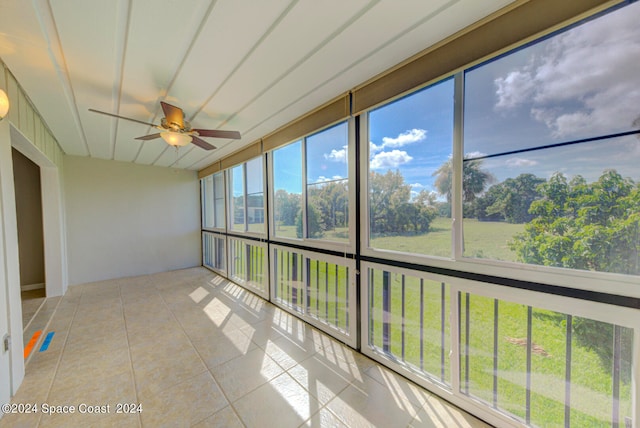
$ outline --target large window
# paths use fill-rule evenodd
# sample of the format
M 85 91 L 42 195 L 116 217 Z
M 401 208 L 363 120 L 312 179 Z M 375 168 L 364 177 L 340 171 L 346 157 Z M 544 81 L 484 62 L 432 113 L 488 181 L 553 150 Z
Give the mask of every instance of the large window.
M 296 222 L 301 210 L 302 188 L 302 141 L 297 141 L 273 152 L 273 208 L 274 216 L 273 220 L 274 236 L 281 237 L 296 238 Z
M 371 248 L 444 257 L 451 257 L 451 201 L 454 83 L 452 78 L 372 111 L 368 114 L 369 160 L 368 164 L 369 220 L 369 244 Z
M 263 158 L 259 157 L 249 161 L 245 164 L 246 172 L 246 215 L 247 231 L 261 233 L 265 233 L 265 209 L 264 192 L 263 169 Z
M 271 152 L 203 180 L 203 228 L 228 227 L 228 231 L 203 230 L 203 264 L 257 293 L 368 355 L 495 425 L 568 426 L 635 426 L 639 411 L 637 278 L 640 273 L 640 104 L 640 75 L 635 64 L 640 54 L 640 2 L 581 23 L 439 81 L 284 146 L 277 146 L 290 130 L 262 141 Z M 265 181 L 269 181 L 269 215 L 265 215 Z M 248 236 L 265 232 L 266 217 L 270 223 L 268 236 Z
M 244 177 L 244 164 L 235 167 L 230 170 L 229 178 L 230 200 L 230 229 L 236 231 L 245 231 L 245 190 L 244 186 L 245 182 Z
M 213 197 L 214 211 L 215 215 L 214 222 L 214 227 L 219 228 L 225 228 L 225 208 L 224 175 L 223 171 L 218 173 L 213 175 L 213 188 L 214 192 Z
M 349 207 L 348 124 L 344 122 L 281 148 L 273 151 L 274 233 L 276 237 L 307 239 L 319 239 L 337 242 L 349 242 Z
M 210 228 L 214 226 L 214 183 L 213 176 L 211 175 L 201 179 L 201 190 L 202 212 L 202 228 Z
M 307 238 L 321 238 L 334 241 L 349 241 L 348 212 L 349 204 L 348 181 L 348 133 L 346 122 L 332 128 L 306 138 L 307 176 L 307 216 Z
M 225 229 L 225 218 L 224 211 L 225 207 L 224 184 L 224 173 L 221 172 L 205 177 L 201 181 L 202 218 L 202 227 L 206 229 L 214 228 Z
M 258 157 L 230 169 L 229 178 L 230 210 L 230 229 L 234 231 L 243 232 L 265 233 L 265 218 L 264 214 L 265 210 L 263 168 L 263 157 Z
M 640 127 L 640 74 L 635 72 L 640 46 L 640 4 L 634 4 L 581 25 L 469 71 L 465 75 L 464 150 L 464 256 L 588 270 L 638 275 L 640 271 L 640 135 L 631 133 Z

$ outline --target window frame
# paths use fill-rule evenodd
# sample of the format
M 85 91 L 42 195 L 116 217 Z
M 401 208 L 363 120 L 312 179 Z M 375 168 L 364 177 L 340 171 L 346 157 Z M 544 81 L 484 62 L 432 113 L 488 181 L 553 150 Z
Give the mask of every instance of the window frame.
M 201 217 L 200 225 L 202 230 L 208 230 L 212 228 L 207 226 L 206 225 L 208 215 L 208 211 L 207 202 L 209 201 L 211 205 L 212 217 L 212 223 L 215 224 L 214 192 L 212 191 L 210 195 L 207 192 L 207 180 L 210 179 L 211 181 L 211 188 L 213 189 L 214 185 L 213 174 L 203 177 L 199 180 L 200 184 Z
M 426 266 L 430 269 L 442 269 L 471 274 L 478 274 L 493 277 L 502 277 L 515 282 L 523 280 L 573 289 L 640 298 L 640 277 L 631 275 L 528 264 L 524 263 L 467 257 L 463 256 L 462 176 L 464 101 L 464 71 L 494 60 L 505 53 L 498 53 L 479 64 L 472 65 L 443 76 L 370 108 L 360 114 L 360 156 L 359 160 L 361 180 L 360 187 L 360 250 L 361 256 Z M 451 258 L 389 250 L 371 248 L 369 244 L 369 192 L 369 112 L 398 100 L 447 79 L 454 77 L 454 122 L 452 156 L 453 157 Z M 520 46 L 507 52 L 514 52 L 524 47 Z
M 227 218 L 226 227 L 227 234 L 231 234 L 251 236 L 259 238 L 264 238 L 267 233 L 267 227 L 268 217 L 264 217 L 262 232 L 250 231 L 248 225 L 248 212 L 247 173 L 247 163 L 261 158 L 262 174 L 262 183 L 263 205 L 264 212 L 266 213 L 268 204 L 266 198 L 266 175 L 265 173 L 266 167 L 264 154 L 257 156 L 225 169 L 226 174 L 231 174 L 231 170 L 240 167 L 242 168 L 243 190 L 243 222 L 244 226 L 243 230 L 235 230 L 232 223 L 233 213 L 232 214 L 233 206 L 232 202 L 227 204 L 226 213 Z M 227 179 L 225 185 L 227 198 L 233 198 L 232 179 Z
M 369 304 L 370 295 L 368 285 L 368 273 L 370 268 L 383 270 L 394 273 L 419 276 L 434 282 L 445 282 L 449 287 L 449 319 L 451 356 L 449 362 L 451 377 L 449 385 L 442 384 L 409 368 L 401 362 L 389 357 L 369 346 L 369 328 L 361 327 L 361 352 L 376 361 L 390 368 L 439 396 L 448 397 L 452 403 L 483 418 L 493 424 L 510 425 L 515 421 L 510 415 L 499 410 L 495 410 L 489 405 L 463 393 L 460 378 L 461 372 L 461 360 L 454 356 L 462 356 L 460 341 L 461 337 L 461 322 L 455 309 L 461 307 L 460 294 L 469 293 L 480 296 L 562 313 L 597 321 L 619 325 L 634 330 L 634 343 L 633 347 L 635 376 L 637 379 L 638 365 L 637 358 L 640 354 L 640 330 L 637 326 L 639 317 L 637 309 L 611 305 L 604 303 L 584 300 L 577 297 L 554 295 L 551 300 L 548 293 L 516 288 L 488 282 L 483 282 L 432 272 L 417 271 L 409 268 L 393 266 L 373 261 L 363 261 L 360 267 L 361 277 L 361 299 L 360 322 L 362 327 L 368 325 L 370 315 Z M 640 402 L 636 399 L 635 412 L 640 411 Z
M 226 175 L 225 171 L 218 171 L 218 172 L 205 176 L 200 179 L 201 187 L 201 229 L 207 231 L 226 232 L 227 202 L 227 198 L 225 189 L 226 187 Z M 209 227 L 204 227 L 206 211 L 205 196 L 211 198 L 212 209 L 213 225 Z M 215 205 L 216 199 L 223 199 L 223 213 L 225 217 L 222 220 L 223 227 L 216 226 L 217 221 Z M 222 198 L 216 198 L 215 183 L 216 176 L 222 174 L 223 187 Z M 211 192 L 206 195 L 206 187 L 204 184 L 205 180 L 211 176 Z
M 213 189 L 214 219 L 214 230 L 226 230 L 226 206 L 227 204 L 226 193 L 224 190 L 226 186 L 226 175 L 224 171 L 219 171 L 219 172 L 212 174 L 213 180 Z M 221 176 L 222 182 L 222 198 L 216 198 L 217 192 L 216 194 L 215 188 L 216 176 Z M 223 203 L 223 207 L 222 211 L 223 217 L 220 222 L 217 221 L 216 210 L 216 200 L 222 199 Z M 223 227 L 215 226 L 218 222 L 223 225 Z
M 274 201 L 275 192 L 274 185 L 274 165 L 273 153 L 277 150 L 299 141 L 301 142 L 302 186 L 301 204 L 303 208 L 302 227 L 305 235 L 301 238 L 291 238 L 276 235 L 274 222 L 275 216 L 275 208 L 273 203 L 268 203 L 269 227 L 269 238 L 271 242 L 286 245 L 301 246 L 299 245 L 336 251 L 342 253 L 354 253 L 356 248 L 356 229 L 355 225 L 356 217 L 355 212 L 356 208 L 355 169 L 356 160 L 355 151 L 356 131 L 355 118 L 351 117 L 346 120 L 336 122 L 293 140 L 288 143 L 267 152 L 268 156 L 267 168 L 269 185 L 268 189 L 269 201 Z M 307 138 L 344 123 L 347 127 L 347 161 L 348 175 L 347 179 L 348 193 L 348 211 L 349 237 L 348 242 L 335 241 L 307 237 L 307 195 L 308 191 L 307 162 Z

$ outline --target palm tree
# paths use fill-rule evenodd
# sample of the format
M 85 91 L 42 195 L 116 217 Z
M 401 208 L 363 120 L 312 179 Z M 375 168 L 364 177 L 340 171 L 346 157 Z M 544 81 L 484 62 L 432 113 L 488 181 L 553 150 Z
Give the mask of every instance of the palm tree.
M 482 161 L 471 158 L 465 155 L 463 163 L 463 202 L 468 203 L 474 201 L 477 195 L 483 192 L 488 184 L 495 182 L 495 178 L 491 173 L 481 169 Z M 440 166 L 432 175 L 437 177 L 434 184 L 440 194 L 446 195 L 447 201 L 451 203 L 451 195 L 453 171 L 453 165 L 451 156 L 447 161 Z

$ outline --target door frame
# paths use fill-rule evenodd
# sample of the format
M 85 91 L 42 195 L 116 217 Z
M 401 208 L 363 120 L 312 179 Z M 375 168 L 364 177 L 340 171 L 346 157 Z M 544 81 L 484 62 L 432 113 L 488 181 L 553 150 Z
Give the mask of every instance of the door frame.
M 63 196 L 61 168 L 56 165 L 7 120 L 0 121 L 0 244 L 0 292 L 5 293 L 7 301 L 0 303 L 7 312 L 6 317 L 12 345 L 8 357 L 10 367 L 9 386 L 9 396 L 15 395 L 24 378 L 25 373 L 21 298 L 16 214 L 14 181 L 11 149 L 13 147 L 39 166 L 40 171 L 44 240 L 46 293 L 48 297 L 65 295 L 68 284 Z M 5 399 L 6 391 L 0 391 L 0 398 Z M 4 315 L 5 310 L 0 310 L 0 316 Z

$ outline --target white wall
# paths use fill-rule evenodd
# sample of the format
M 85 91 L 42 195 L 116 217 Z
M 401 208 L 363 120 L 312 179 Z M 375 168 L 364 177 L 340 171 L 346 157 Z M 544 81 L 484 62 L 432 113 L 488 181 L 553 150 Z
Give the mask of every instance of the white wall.
M 200 207 L 199 182 L 196 171 L 180 170 L 89 158 L 66 156 L 64 160 L 64 185 L 67 239 L 69 285 L 108 279 L 146 274 L 201 265 L 200 234 Z

